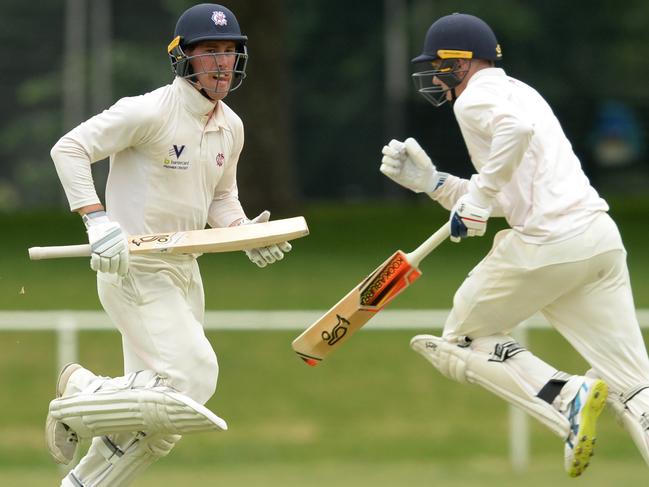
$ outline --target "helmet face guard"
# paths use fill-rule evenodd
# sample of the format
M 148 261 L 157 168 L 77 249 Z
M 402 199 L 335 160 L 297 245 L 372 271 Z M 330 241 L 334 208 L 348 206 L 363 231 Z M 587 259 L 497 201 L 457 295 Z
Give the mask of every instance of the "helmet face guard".
M 429 69 L 413 73 L 412 78 L 418 93 L 436 107 L 443 105 L 448 100 L 447 93 L 451 91 L 452 101 L 456 99 L 455 89 L 464 79 L 470 67 L 470 61 L 463 68 L 460 64 L 458 58 L 450 58 L 431 62 L 433 69 Z M 463 58 L 471 59 L 471 53 L 466 53 Z M 437 77 L 438 82 L 434 83 Z
M 170 58 L 172 69 L 177 76 L 188 80 L 195 83 L 198 75 L 203 74 L 215 75 L 219 77 L 224 76 L 229 77 L 231 81 L 227 92 L 233 91 L 240 87 L 246 76 L 246 68 L 248 56 L 245 44 L 238 44 L 235 52 L 213 53 L 206 53 L 195 55 L 187 55 L 181 47 L 181 39 L 178 35 L 168 47 L 168 51 Z M 233 69 L 229 70 L 222 70 L 218 68 L 218 59 L 224 56 L 235 56 L 234 63 L 227 63 L 233 65 Z M 216 93 L 223 93 L 218 90 L 211 90 L 203 85 L 202 89 Z M 192 64 L 201 66 L 201 69 L 196 70 L 192 68 Z M 217 69 L 209 69 L 205 66 L 217 66 Z
M 167 48 L 172 69 L 176 76 L 186 79 L 195 84 L 197 83 L 197 76 L 203 74 L 226 78 L 230 80 L 228 89 L 222 91 L 210 89 L 201 85 L 201 89 L 217 94 L 227 93 L 236 89 L 241 85 L 246 75 L 246 68 L 248 56 L 246 44 L 248 38 L 242 34 L 237 20 L 233 13 L 222 5 L 205 3 L 193 6 L 184 12 L 178 20 L 175 29 L 174 38 Z M 236 47 L 235 52 L 211 53 L 205 53 L 194 55 L 187 55 L 191 47 L 205 41 L 233 41 Z M 218 68 L 218 60 L 224 56 L 234 56 L 233 68 L 224 70 Z

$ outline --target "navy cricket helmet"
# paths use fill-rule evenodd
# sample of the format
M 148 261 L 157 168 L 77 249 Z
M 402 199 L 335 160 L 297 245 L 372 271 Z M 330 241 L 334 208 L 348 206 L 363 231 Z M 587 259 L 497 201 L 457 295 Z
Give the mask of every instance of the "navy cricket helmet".
M 462 58 L 474 58 L 494 61 L 502 59 L 502 52 L 494 33 L 487 23 L 477 17 L 467 14 L 455 13 L 440 18 L 431 25 L 426 35 L 422 54 L 412 59 L 413 64 L 438 59 L 446 59 L 451 57 Z
M 430 62 L 434 68 L 414 73 L 413 78 L 417 86 L 418 92 L 434 105 L 439 106 L 446 101 L 446 92 L 452 90 L 461 83 L 469 68 L 461 69 L 457 59 L 482 59 L 490 61 L 499 61 L 502 57 L 502 51 L 494 33 L 487 23 L 473 15 L 458 13 L 453 13 L 437 20 L 431 25 L 426 34 L 422 53 L 410 62 L 415 63 Z M 447 86 L 436 85 L 431 81 L 436 77 Z
M 199 73 L 193 73 L 189 60 L 193 57 L 185 55 L 185 50 L 189 47 L 203 41 L 216 40 L 235 41 L 237 58 L 233 72 L 233 81 L 230 91 L 238 88 L 246 75 L 245 71 L 247 62 L 247 36 L 243 35 L 238 22 L 233 12 L 222 5 L 209 3 L 196 5 L 186 10 L 179 18 L 175 27 L 174 38 L 167 48 L 173 71 L 177 76 L 184 78 L 190 78 Z

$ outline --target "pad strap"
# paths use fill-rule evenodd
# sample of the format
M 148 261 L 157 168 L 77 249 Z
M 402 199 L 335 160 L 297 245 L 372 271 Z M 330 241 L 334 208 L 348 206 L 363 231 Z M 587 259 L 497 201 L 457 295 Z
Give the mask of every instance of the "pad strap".
M 537 397 L 543 400 L 552 405 L 555 399 L 560 393 L 562 389 L 571 377 L 569 374 L 559 371 L 542 387 L 542 389 L 538 392 Z
M 641 384 L 629 389 L 620 395 L 620 399 L 622 403 L 626 405 L 630 400 L 643 390 L 649 388 L 649 384 Z

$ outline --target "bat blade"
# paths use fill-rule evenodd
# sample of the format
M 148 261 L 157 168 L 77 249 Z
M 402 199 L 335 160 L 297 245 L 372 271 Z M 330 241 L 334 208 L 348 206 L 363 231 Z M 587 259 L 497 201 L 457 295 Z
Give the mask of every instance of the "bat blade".
M 128 238 L 130 254 L 157 253 L 167 253 L 182 254 L 224 252 L 244 250 L 271 245 L 306 236 L 310 233 L 304 217 L 296 217 L 255 224 L 232 227 L 132 236 Z M 42 247 L 33 247 L 29 249 L 30 260 L 35 260 L 66 257 L 76 257 L 91 256 L 90 244 Z
M 263 223 L 222 228 L 212 228 L 203 230 L 136 236 L 129 237 L 129 249 L 131 254 L 136 254 L 156 252 L 181 254 L 194 253 L 208 253 L 247 250 L 279 243 L 308 235 L 308 228 L 304 217 L 296 217 L 287 219 L 276 220 Z
M 335 305 L 292 342 L 292 348 L 308 365 L 315 366 L 329 354 L 341 346 L 379 311 L 384 307 L 421 275 L 421 271 L 410 264 L 405 253 L 401 251 L 397 251 Z

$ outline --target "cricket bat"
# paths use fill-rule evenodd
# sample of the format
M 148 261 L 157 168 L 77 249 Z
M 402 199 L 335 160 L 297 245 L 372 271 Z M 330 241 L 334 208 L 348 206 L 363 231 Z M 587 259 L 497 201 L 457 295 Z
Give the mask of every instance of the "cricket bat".
M 128 237 L 129 248 L 130 254 L 165 253 L 180 254 L 224 252 L 246 250 L 275 244 L 309 235 L 309 229 L 303 216 L 259 223 L 230 227 L 132 236 Z M 39 247 L 32 247 L 28 250 L 30 259 L 35 260 L 68 257 L 82 257 L 91 255 L 90 244 L 76 245 Z
M 359 329 L 398 295 L 422 275 L 417 265 L 448 237 L 450 227 L 448 222 L 412 252 L 408 253 L 398 250 L 336 304 L 292 342 L 292 348 L 308 365 L 315 366 L 329 354 L 341 346 Z

